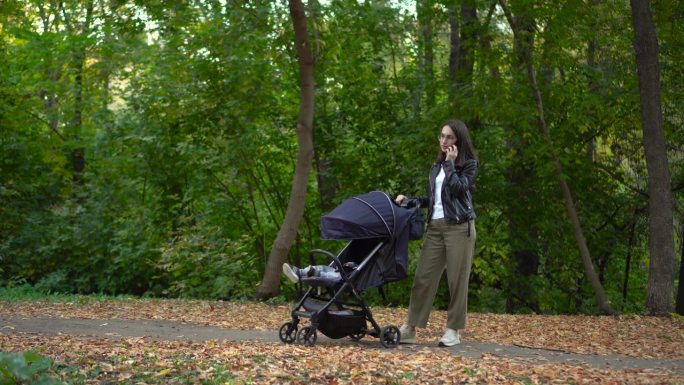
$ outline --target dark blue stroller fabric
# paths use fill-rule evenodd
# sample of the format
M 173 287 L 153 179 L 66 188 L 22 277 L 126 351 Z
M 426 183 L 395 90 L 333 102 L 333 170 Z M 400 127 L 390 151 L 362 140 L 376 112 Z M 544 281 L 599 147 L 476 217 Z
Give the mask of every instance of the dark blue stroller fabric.
M 321 218 L 321 233 L 322 239 L 333 240 L 350 240 L 348 247 L 340 254 L 339 258 L 342 263 L 351 262 L 362 264 L 366 256 L 382 241 L 383 246 L 377 251 L 371 260 L 366 262 L 371 265 L 361 267 L 355 280 L 354 286 L 361 291 L 387 283 L 405 278 L 407 274 L 409 230 L 408 222 L 410 215 L 410 211 L 397 205 L 385 192 L 375 191 L 347 199 L 332 211 Z

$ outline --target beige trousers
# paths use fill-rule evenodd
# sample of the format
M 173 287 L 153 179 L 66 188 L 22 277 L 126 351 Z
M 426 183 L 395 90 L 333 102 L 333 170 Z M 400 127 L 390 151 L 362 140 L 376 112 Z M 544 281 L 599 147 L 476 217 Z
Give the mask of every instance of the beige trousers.
M 476 234 L 474 221 L 458 224 L 447 224 L 444 219 L 430 221 L 415 275 L 410 299 L 408 325 L 420 327 L 426 327 L 442 273 L 446 269 L 450 300 L 448 307 L 447 322 L 446 328 L 457 330 L 465 328 L 467 307 L 469 277 L 471 270 Z

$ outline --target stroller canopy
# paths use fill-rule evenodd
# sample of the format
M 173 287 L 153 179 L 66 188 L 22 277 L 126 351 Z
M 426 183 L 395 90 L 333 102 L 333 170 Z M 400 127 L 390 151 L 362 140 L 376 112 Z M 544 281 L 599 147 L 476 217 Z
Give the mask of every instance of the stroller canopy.
M 332 211 L 321 218 L 321 229 L 322 239 L 335 240 L 351 240 L 351 244 L 340 257 L 343 262 L 352 261 L 359 263 L 361 258 L 373 249 L 380 241 L 385 242 L 383 246 L 373 257 L 372 263 L 360 274 L 357 288 L 363 290 L 407 277 L 409 228 L 408 221 L 410 214 L 409 210 L 399 207 L 385 192 L 375 191 L 347 199 Z
M 408 211 L 397 206 L 385 192 L 375 191 L 347 199 L 332 211 L 321 218 L 321 233 L 323 239 L 334 240 L 346 240 L 376 238 L 395 238 L 406 228 L 408 217 Z

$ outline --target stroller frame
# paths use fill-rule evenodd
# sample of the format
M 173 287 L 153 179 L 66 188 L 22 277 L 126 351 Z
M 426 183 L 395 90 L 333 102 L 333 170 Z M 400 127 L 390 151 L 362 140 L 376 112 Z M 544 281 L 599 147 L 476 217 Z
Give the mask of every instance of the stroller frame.
M 396 326 L 390 325 L 383 328 L 376 322 L 368 305 L 354 284 L 354 279 L 377 257 L 378 251 L 386 244 L 384 240 L 378 238 L 378 243 L 371 251 L 351 273 L 347 272 L 339 258 L 353 242 L 348 243 L 337 256 L 328 251 L 320 249 L 311 250 L 309 254 L 311 265 L 315 265 L 314 256 L 318 254 L 326 256 L 333 261 L 329 264 L 340 272 L 341 280 L 335 283 L 340 286 L 317 285 L 309 287 L 306 292 L 291 311 L 292 320 L 284 323 L 279 330 L 279 337 L 282 342 L 289 344 L 296 342 L 309 346 L 313 346 L 317 339 L 317 329 L 332 338 L 340 338 L 347 336 L 356 341 L 360 340 L 367 334 L 379 338 L 383 348 L 394 348 L 400 344 L 400 331 Z M 333 318 L 348 327 L 335 331 L 325 330 L 326 321 L 330 322 Z M 352 314 L 339 316 L 329 312 L 333 304 L 338 311 L 351 310 Z M 316 291 L 322 286 L 326 286 L 330 298 L 320 296 Z M 341 297 L 350 292 L 357 303 L 345 302 Z M 310 319 L 310 325 L 299 329 L 300 318 Z M 358 311 L 344 306 L 352 306 L 361 307 Z M 372 325 L 372 329 L 368 332 L 367 321 Z

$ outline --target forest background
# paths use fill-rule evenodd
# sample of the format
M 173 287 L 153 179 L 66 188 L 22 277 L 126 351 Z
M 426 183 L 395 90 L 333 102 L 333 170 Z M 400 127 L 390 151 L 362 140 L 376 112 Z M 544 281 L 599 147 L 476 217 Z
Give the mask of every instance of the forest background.
M 94 293 L 235 300 L 254 297 L 267 265 L 271 247 L 285 217 L 297 155 L 297 119 L 300 91 L 295 37 L 286 1 L 246 1 L 6 0 L 0 6 L 0 286 L 28 286 L 43 292 Z M 302 220 L 287 258 L 294 265 L 306 265 L 311 248 L 339 249 L 343 244 L 320 240 L 318 218 L 348 197 L 373 190 L 416 195 L 424 193 L 427 171 L 435 157 L 440 126 L 449 117 L 467 122 L 481 162 L 475 196 L 478 234 L 468 309 L 485 312 L 596 313 L 600 308 L 567 206 L 558 184 L 568 186 L 595 273 L 614 311 L 646 312 L 651 258 L 649 221 L 660 214 L 649 210 L 649 186 L 630 2 L 616 0 L 510 1 L 459 0 L 397 1 L 311 0 L 307 4 L 308 32 L 315 64 L 314 155 Z M 663 270 L 682 313 L 684 146 L 684 6 L 677 0 L 650 1 L 657 34 L 662 120 L 673 198 L 670 228 L 677 253 Z M 390 305 L 407 305 L 411 278 L 384 288 Z M 298 289 L 282 281 L 280 298 L 291 298 Z M 435 306 L 445 308 L 448 294 L 443 281 Z M 412 276 L 421 242 L 412 242 L 410 268 Z M 379 295 L 369 293 L 370 301 L 381 302 Z M 540 131 L 540 115 L 548 131 Z

